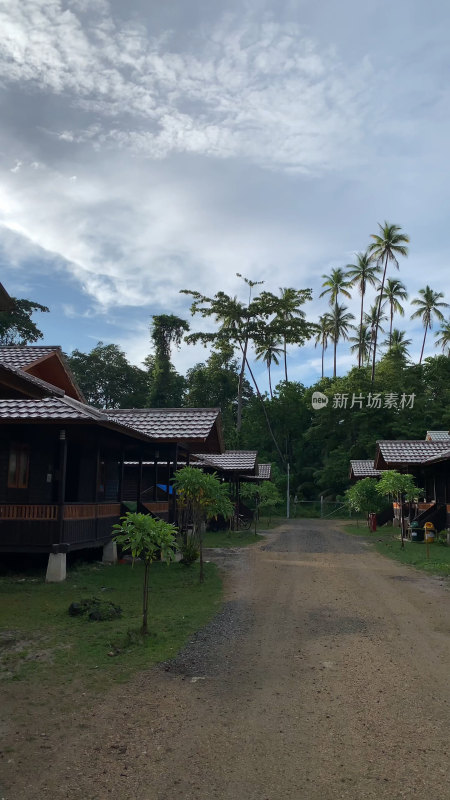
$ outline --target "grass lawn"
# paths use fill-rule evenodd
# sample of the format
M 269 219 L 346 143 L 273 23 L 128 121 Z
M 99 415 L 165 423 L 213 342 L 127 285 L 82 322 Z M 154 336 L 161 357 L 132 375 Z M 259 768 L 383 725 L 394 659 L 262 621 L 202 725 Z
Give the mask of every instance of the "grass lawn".
M 341 528 L 352 535 L 366 536 L 367 541 L 371 542 L 379 553 L 399 561 L 404 564 L 410 565 L 430 573 L 446 576 L 450 576 L 450 547 L 436 542 L 429 545 L 429 558 L 427 558 L 427 548 L 425 542 L 411 542 L 405 539 L 405 545 L 402 550 L 400 540 L 394 538 L 393 530 L 397 533 L 398 529 L 389 529 L 383 528 L 373 533 L 362 527 L 358 528 L 353 524 L 347 524 Z
M 14 575 L 0 578 L 0 678 L 14 680 L 38 680 L 43 684 L 66 684 L 76 679 L 95 688 L 105 687 L 115 681 L 125 681 L 136 671 L 174 656 L 193 633 L 207 622 L 220 607 L 223 587 L 215 564 L 205 564 L 205 582 L 201 586 L 198 581 L 198 564 L 188 567 L 178 564 L 168 565 L 158 562 L 150 566 L 149 635 L 142 638 L 138 632 L 142 619 L 142 591 L 143 567 L 142 563 L 105 566 L 96 563 L 84 564 L 69 571 L 66 582 L 59 584 L 45 584 L 42 578 Z M 109 600 L 123 608 L 122 618 L 94 623 L 83 617 L 68 616 L 68 607 L 73 602 L 92 597 Z

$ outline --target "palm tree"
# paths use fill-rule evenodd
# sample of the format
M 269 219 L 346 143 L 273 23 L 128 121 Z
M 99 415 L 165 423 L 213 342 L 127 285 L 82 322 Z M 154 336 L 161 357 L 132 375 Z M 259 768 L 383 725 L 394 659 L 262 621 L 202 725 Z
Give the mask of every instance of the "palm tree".
M 321 376 L 323 380 L 324 374 L 324 354 L 326 349 L 328 345 L 328 339 L 331 333 L 331 319 L 330 314 L 326 313 L 319 317 L 319 325 L 316 336 L 315 341 L 315 346 L 316 348 L 319 344 L 322 348 L 322 358 L 321 356 L 322 370 Z
M 450 318 L 449 320 L 443 322 L 439 331 L 435 333 L 436 341 L 436 345 L 440 346 L 444 354 L 447 350 L 447 356 L 450 356 Z
M 406 339 L 406 332 L 398 329 L 393 329 L 390 333 L 388 338 L 381 344 L 388 348 L 388 353 L 394 356 L 399 356 L 406 360 L 409 356 L 408 346 L 412 343 L 412 339 Z
M 408 253 L 407 243 L 409 243 L 409 238 L 406 234 L 402 233 L 400 226 L 391 224 L 385 221 L 383 226 L 378 222 L 379 230 L 379 234 L 372 234 L 371 237 L 374 241 L 369 245 L 368 252 L 377 263 L 381 266 L 384 260 L 384 267 L 378 303 L 378 313 L 374 339 L 372 373 L 371 379 L 373 384 L 375 374 L 375 366 L 379 320 L 383 298 L 387 266 L 389 261 L 393 262 L 398 269 L 399 267 L 397 256 L 400 255 L 407 257 Z
M 348 289 L 352 286 L 351 282 L 347 280 L 347 276 L 343 269 L 339 268 L 334 268 L 330 275 L 323 274 L 324 281 L 322 285 L 324 287 L 324 291 L 320 295 L 321 298 L 329 293 L 329 302 L 331 306 L 336 305 L 340 294 L 347 298 L 352 297 Z
M 411 319 L 421 318 L 425 329 L 419 364 L 421 364 L 424 350 L 427 331 L 432 328 L 433 316 L 437 317 L 440 321 L 444 321 L 444 316 L 440 309 L 449 307 L 447 303 L 439 301 L 445 296 L 442 292 L 434 292 L 428 285 L 423 289 L 419 290 L 420 298 L 416 298 L 412 300 L 412 305 L 418 306 L 418 309 L 411 315 Z
M 359 252 L 355 253 L 356 259 L 356 264 L 347 264 L 347 276 L 350 280 L 350 286 L 357 286 L 361 296 L 360 326 L 361 334 L 363 328 L 363 316 L 364 296 L 368 285 L 375 286 L 377 276 L 380 271 L 380 266 L 374 262 L 368 252 Z M 360 368 L 362 364 L 363 358 L 361 350 L 358 353 L 358 367 Z M 363 342 L 363 336 L 361 335 L 361 347 Z
M 358 352 L 358 367 L 363 366 L 368 360 L 371 348 L 372 340 L 372 331 L 371 326 L 363 324 L 356 327 L 355 325 L 354 329 L 357 335 L 349 337 L 349 342 L 353 343 L 350 348 L 352 353 Z
M 296 290 L 292 288 L 283 288 L 279 287 L 280 295 L 277 303 L 276 318 L 275 322 L 283 328 L 287 322 L 293 319 L 305 319 L 305 312 L 300 309 L 300 306 L 305 300 L 304 292 Z M 287 364 L 287 338 L 285 333 L 283 334 L 284 352 L 284 358 L 285 378 L 286 382 L 288 381 Z
M 386 282 L 385 291 L 385 296 L 390 308 L 390 323 L 389 342 L 392 337 L 393 321 L 394 313 L 397 313 L 404 317 L 404 309 L 399 300 L 406 300 L 408 296 L 405 285 L 398 279 L 394 278 L 388 278 Z
M 375 339 L 375 330 L 377 326 L 377 318 L 378 320 L 378 330 L 383 334 L 385 331 L 381 323 L 387 320 L 387 316 L 384 312 L 385 307 L 385 303 L 383 304 L 380 315 L 378 317 L 378 304 L 376 301 L 369 309 L 369 311 L 364 313 L 364 322 L 370 329 L 371 334 L 369 350 L 367 358 L 367 363 L 370 361 L 373 343 Z
M 256 359 L 264 361 L 268 369 L 270 395 L 273 400 L 273 394 L 271 380 L 271 364 L 279 365 L 279 358 L 284 353 L 283 348 L 278 345 L 281 345 L 281 340 L 268 329 L 265 338 L 258 343 L 256 345 L 255 349 Z
M 334 360 L 333 377 L 336 378 L 336 360 L 337 346 L 338 342 L 341 338 L 345 340 L 348 339 L 349 328 L 352 328 L 351 323 L 354 319 L 354 315 L 348 312 L 346 306 L 335 303 L 334 307 L 330 314 L 330 337 L 333 342 L 334 348 Z

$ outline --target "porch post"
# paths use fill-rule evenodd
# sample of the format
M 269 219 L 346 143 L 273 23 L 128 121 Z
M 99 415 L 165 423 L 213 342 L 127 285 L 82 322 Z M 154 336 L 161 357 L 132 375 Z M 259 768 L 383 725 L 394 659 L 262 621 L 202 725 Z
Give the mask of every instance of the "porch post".
M 58 513 L 59 543 L 63 542 L 64 534 L 64 510 L 65 504 L 66 482 L 67 460 L 67 448 L 66 431 L 62 428 L 59 432 L 59 475 L 58 498 Z
M 139 507 L 140 501 L 141 503 L 142 483 L 142 455 L 140 451 L 139 456 L 138 472 L 137 495 L 137 506 Z M 139 508 L 136 509 L 139 510 Z
M 122 448 L 121 454 L 121 458 L 119 468 L 119 477 L 118 498 L 118 502 L 122 503 L 123 499 L 124 479 L 124 460 L 125 456 Z
M 58 497 L 58 542 L 54 542 L 54 550 L 49 555 L 46 577 L 46 582 L 63 582 L 66 578 L 66 556 L 67 548 L 62 547 L 64 535 L 64 519 L 65 497 L 66 482 L 67 460 L 67 448 L 66 431 L 62 428 L 59 432 L 59 474 Z
M 175 490 L 172 483 L 172 496 L 170 505 L 170 509 L 169 522 L 173 522 L 176 523 L 177 519 L 177 512 L 176 495 Z M 174 450 L 174 455 L 172 475 L 175 473 L 178 467 L 178 444 L 176 444 Z M 168 479 L 170 488 L 170 468 Z M 170 493 L 169 496 L 170 499 Z

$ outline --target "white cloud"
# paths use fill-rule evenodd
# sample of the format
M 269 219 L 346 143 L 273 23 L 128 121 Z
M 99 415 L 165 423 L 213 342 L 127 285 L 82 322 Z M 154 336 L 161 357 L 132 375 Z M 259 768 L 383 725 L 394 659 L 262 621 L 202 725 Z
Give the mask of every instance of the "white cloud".
M 250 16 L 239 17 L 225 16 L 214 28 L 186 36 L 187 45 L 183 51 L 170 50 L 169 36 L 152 37 L 141 23 L 117 23 L 104 3 L 96 7 L 101 16 L 88 21 L 79 15 L 85 4 L 72 3 L 69 11 L 60 0 L 24 0 L 0 13 L 3 40 L 0 55 L 0 74 L 6 83 L 22 82 L 59 96 L 100 117 L 101 122 L 89 129 L 59 131 L 60 140 L 77 143 L 90 138 L 100 147 L 124 147 L 152 158 L 164 158 L 173 153 L 193 153 L 222 158 L 243 157 L 265 167 L 304 171 L 337 169 L 360 161 L 364 126 L 370 110 L 364 94 L 373 71 L 365 58 L 357 70 L 348 70 L 331 51 L 321 51 L 298 25 L 256 20 Z

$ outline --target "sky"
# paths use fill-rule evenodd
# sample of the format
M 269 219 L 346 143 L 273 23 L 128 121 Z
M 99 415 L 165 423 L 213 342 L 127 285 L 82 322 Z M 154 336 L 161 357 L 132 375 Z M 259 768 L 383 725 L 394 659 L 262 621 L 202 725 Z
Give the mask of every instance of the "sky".
M 237 271 L 274 292 L 281 287 L 312 288 L 314 300 L 304 308 L 312 321 L 327 309 L 320 296 L 322 275 L 354 261 L 354 252 L 364 250 L 383 220 L 400 225 L 410 237 L 410 252 L 395 275 L 405 282 L 412 299 L 427 283 L 450 302 L 448 237 L 450 109 L 450 5 L 442 0 L 339 0 L 229 0 L 225 5 L 204 0 L 127 0 L 0 0 L 0 279 L 10 294 L 47 304 L 52 312 L 34 317 L 46 336 L 42 342 L 87 352 L 100 340 L 119 344 L 133 363 L 140 364 L 149 351 L 149 324 L 152 314 L 173 313 L 190 320 L 194 330 L 202 323 L 189 315 L 189 299 L 178 291 L 186 287 L 210 295 L 222 290 L 245 299 L 246 291 Z M 320 352 L 311 345 L 289 350 L 289 378 L 310 384 L 320 377 Z M 406 303 L 406 317 L 395 322 L 412 337 L 411 356 L 417 359 L 421 343 L 421 323 L 408 320 L 413 307 Z M 181 372 L 207 356 L 202 347 L 183 347 L 173 358 Z M 345 372 L 355 361 L 343 344 L 338 351 L 338 371 Z M 359 298 L 355 295 L 348 308 L 358 315 Z M 332 350 L 327 353 L 327 373 L 332 369 Z M 425 355 L 434 353 L 431 335 Z M 281 368 L 272 376 L 282 380 Z

